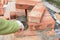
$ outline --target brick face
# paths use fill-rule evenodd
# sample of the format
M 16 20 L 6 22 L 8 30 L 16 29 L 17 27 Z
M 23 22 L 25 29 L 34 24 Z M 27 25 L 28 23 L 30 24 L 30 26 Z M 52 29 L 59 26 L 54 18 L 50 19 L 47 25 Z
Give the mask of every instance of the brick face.
M 53 19 L 47 10 L 44 6 L 42 2 L 41 5 L 39 2 L 32 10 L 28 15 L 28 24 L 30 29 L 33 30 L 40 30 L 48 28 L 46 27 L 53 28 L 54 28 L 55 24 L 55 23 Z
M 42 6 L 39 2 L 32 10 L 29 14 L 28 12 L 28 22 L 31 22 L 40 23 L 40 21 L 44 13 L 45 9 L 45 7 L 44 7 L 42 3 Z
M 29 6 L 25 5 L 16 4 L 16 8 L 19 9 L 28 9 Z
M 41 2 L 41 0 L 40 1 L 38 0 L 23 0 L 25 1 L 20 0 L 16 0 L 16 8 L 19 9 L 17 8 L 22 9 L 29 9 L 29 7 L 34 6 L 39 2 Z
M 8 4 L 8 0 L 4 0 L 4 4 Z
M 0 3 L 4 5 L 4 4 L 8 4 L 8 0 L 0 0 Z
M 0 8 L 3 8 L 3 4 L 0 3 Z
M 33 30 L 35 25 L 39 26 L 37 25 L 39 25 L 41 26 L 37 28 L 44 29 L 48 27 L 50 28 L 54 28 L 55 24 L 55 23 L 51 16 L 44 16 L 41 21 L 40 23 L 35 23 L 35 24 L 31 22 L 27 24 L 29 24 L 29 27 L 31 27 L 30 29 Z M 31 26 L 31 25 L 32 25 L 33 26 Z
M 3 4 L 4 4 L 4 0 L 0 0 L 0 3 Z
M 0 8 L 0 15 L 4 15 L 4 9 L 2 8 Z

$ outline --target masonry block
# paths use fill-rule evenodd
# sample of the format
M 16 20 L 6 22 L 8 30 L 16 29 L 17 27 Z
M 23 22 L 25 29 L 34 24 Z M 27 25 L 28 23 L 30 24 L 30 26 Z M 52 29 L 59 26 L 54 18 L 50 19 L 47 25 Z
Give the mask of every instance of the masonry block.
M 16 8 L 19 9 L 28 9 L 29 6 L 28 5 L 24 5 L 16 4 Z
M 8 0 L 4 0 L 4 4 L 8 4 Z
M 4 15 L 4 9 L 2 8 L 0 8 L 0 15 Z
M 47 10 L 42 3 L 40 4 L 39 2 L 32 10 L 29 14 L 28 12 L 28 24 L 30 29 L 33 30 L 45 30 L 43 29 L 49 28 L 54 29 L 55 23 L 55 22 Z
M 43 4 L 38 3 L 32 10 L 29 14 L 28 12 L 28 22 L 39 23 L 40 23 L 40 21 L 44 13 L 45 9 L 45 6 L 44 8 Z
M 3 8 L 3 4 L 0 3 L 0 8 Z

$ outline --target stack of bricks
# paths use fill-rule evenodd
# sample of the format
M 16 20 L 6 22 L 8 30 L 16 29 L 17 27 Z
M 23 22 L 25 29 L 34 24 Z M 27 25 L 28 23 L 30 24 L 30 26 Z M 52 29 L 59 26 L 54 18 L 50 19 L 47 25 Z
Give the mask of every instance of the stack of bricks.
M 52 23 L 52 26 L 54 23 L 54 21 L 49 13 L 46 9 L 44 5 L 42 4 L 44 3 L 38 3 L 32 10 L 29 14 L 28 12 L 28 23 L 30 30 L 36 30 L 45 29 L 46 28 L 48 24 Z M 49 22 L 50 21 L 52 22 Z M 37 26 L 38 26 L 38 27 L 37 28 Z M 54 27 L 55 26 L 53 26 L 53 27 Z M 35 29 L 35 27 L 36 27 L 36 28 Z
M 3 5 L 4 5 L 3 0 L 0 0 L 0 15 L 3 15 L 4 14 Z
M 44 3 L 38 3 L 32 10 L 29 14 L 28 12 L 28 23 L 30 30 L 37 30 L 44 29 L 48 27 L 55 29 L 54 28 L 55 23 L 53 19 L 43 4 Z M 35 27 L 36 27 L 36 28 L 35 29 Z
M 4 5 L 8 4 L 8 0 L 0 0 L 0 15 L 4 15 Z
M 26 31 L 20 31 L 20 32 L 18 32 L 15 34 L 15 36 L 27 36 L 28 34 L 29 36 L 33 36 L 36 35 L 37 33 L 36 33 L 36 30 L 45 30 L 46 28 L 51 28 L 51 29 L 54 29 L 54 26 L 55 26 L 55 22 L 47 10 L 46 7 L 44 5 L 43 2 L 37 2 L 36 3 L 31 1 L 35 1 L 35 0 L 30 0 L 30 2 L 27 2 L 28 0 L 26 1 L 26 0 L 23 1 L 21 0 L 18 1 L 18 0 L 16 0 L 16 5 L 17 7 L 15 8 L 20 9 L 21 8 L 21 9 L 25 9 L 28 8 L 28 6 L 32 6 L 33 4 L 34 7 L 30 13 L 27 13 L 28 25 L 29 28 L 28 28 L 28 31 L 27 30 Z M 21 40 L 22 39 L 23 40 L 24 39 L 25 40 L 25 38 L 24 37 L 19 39 L 18 38 L 16 40 Z M 24 6 L 23 8 L 22 6 Z M 25 6 L 27 7 L 25 8 Z M 27 6 L 27 5 L 29 5 Z M 30 3 L 31 2 L 31 3 Z M 17 5 L 18 4 L 18 5 Z M 22 7 L 22 8 L 21 7 Z M 40 39 L 39 40 L 40 40 Z
M 46 9 L 45 12 L 45 13 L 42 19 L 40 24 L 43 25 L 40 27 L 44 28 L 45 27 L 49 28 L 54 29 L 55 25 L 55 22 L 52 17 Z

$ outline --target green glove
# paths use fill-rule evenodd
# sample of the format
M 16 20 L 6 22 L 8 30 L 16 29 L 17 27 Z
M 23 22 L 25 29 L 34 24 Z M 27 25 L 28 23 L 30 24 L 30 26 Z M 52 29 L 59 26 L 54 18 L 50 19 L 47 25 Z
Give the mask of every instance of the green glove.
M 0 35 L 8 34 L 17 32 L 20 28 L 19 24 L 15 21 L 7 20 L 0 18 Z

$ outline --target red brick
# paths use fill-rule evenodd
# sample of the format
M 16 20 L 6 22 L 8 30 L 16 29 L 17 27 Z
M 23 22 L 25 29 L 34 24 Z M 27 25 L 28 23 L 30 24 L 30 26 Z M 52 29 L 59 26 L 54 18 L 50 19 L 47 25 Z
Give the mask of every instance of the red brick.
M 28 22 L 36 23 L 40 23 L 40 18 L 33 17 L 29 16 L 28 18 Z
M 8 4 L 8 0 L 4 0 L 4 4 Z
M 40 23 L 40 21 L 44 13 L 45 9 L 44 5 L 39 3 L 32 9 L 33 10 L 29 13 L 28 14 L 28 22 L 30 22 L 34 21 L 36 23 Z
M 0 3 L 0 8 L 3 8 L 3 4 Z
M 23 0 L 25 1 L 20 0 L 16 0 L 16 8 L 17 8 L 21 9 L 19 8 L 24 9 L 29 9 L 29 7 L 34 6 L 39 2 L 43 1 L 41 0 L 40 1 L 34 0 Z
M 19 9 L 26 9 L 30 6 L 24 5 L 16 4 L 16 8 Z
M 19 16 L 25 15 L 25 10 L 23 9 L 16 9 L 16 15 Z
M 3 4 L 4 4 L 4 0 L 0 0 L 0 3 Z
M 2 8 L 0 8 L 0 15 L 4 15 L 4 9 Z
M 4 5 L 4 4 L 8 4 L 8 0 L 0 0 L 0 3 Z
M 44 16 L 51 16 L 47 9 L 45 9 L 45 12 Z
M 29 0 L 23 0 L 25 1 L 20 0 L 16 0 L 16 4 L 20 4 L 25 5 L 33 6 L 37 4 L 35 3 L 39 3 L 38 2 L 34 0 L 35 1 Z
M 34 18 L 34 17 L 32 17 L 30 15 L 28 16 L 28 25 L 29 25 L 29 27 L 31 30 L 43 30 L 43 29 L 46 29 L 48 26 L 49 28 L 53 28 L 54 30 L 55 22 L 49 13 L 46 9 L 41 19 L 40 18 L 38 18 L 39 20 L 38 21 L 36 17 Z M 34 22 L 30 22 L 36 20 L 35 25 Z M 39 26 L 37 29 L 34 27 Z M 40 17 L 41 17 L 41 14 Z M 37 12 L 36 12 L 37 13 Z M 31 13 L 30 14 L 31 14 Z M 33 14 L 33 13 L 32 13 Z M 35 16 L 35 15 L 34 16 Z M 41 20 L 41 21 L 40 20 Z
M 49 27 L 54 28 L 55 24 L 55 22 L 51 16 L 44 16 L 41 21 L 41 23 L 43 23 L 47 26 L 51 24 L 52 26 Z
M 39 23 L 28 23 L 29 29 L 34 31 L 39 30 L 43 30 L 47 28 L 46 24 L 42 23 L 37 24 Z
M 46 29 L 48 27 L 48 28 L 53 28 L 54 29 L 55 26 L 55 23 L 54 20 L 52 20 L 50 19 L 50 20 L 47 19 L 47 20 L 44 20 L 45 21 L 38 24 L 38 23 L 33 23 L 31 22 L 31 23 L 28 23 L 29 27 L 30 30 L 43 30 Z M 51 21 L 50 20 L 51 20 Z

